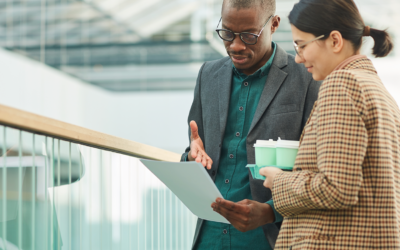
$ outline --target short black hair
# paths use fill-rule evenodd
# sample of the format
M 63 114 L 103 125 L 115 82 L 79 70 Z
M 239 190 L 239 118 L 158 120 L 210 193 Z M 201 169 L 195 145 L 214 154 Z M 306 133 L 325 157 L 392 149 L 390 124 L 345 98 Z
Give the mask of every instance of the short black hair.
M 260 7 L 261 7 L 263 11 L 267 13 L 269 15 L 274 15 L 276 11 L 276 0 L 223 0 L 223 6 L 225 6 L 225 4 L 229 4 L 229 6 L 235 8 L 239 9 L 243 8 Z

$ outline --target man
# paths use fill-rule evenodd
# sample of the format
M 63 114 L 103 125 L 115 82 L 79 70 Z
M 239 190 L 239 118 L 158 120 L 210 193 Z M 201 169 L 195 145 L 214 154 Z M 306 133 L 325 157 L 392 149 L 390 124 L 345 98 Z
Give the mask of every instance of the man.
M 217 32 L 224 43 L 229 56 L 219 60 L 204 63 L 200 70 L 195 89 L 193 103 L 188 117 L 189 125 L 190 145 L 182 156 L 182 161 L 197 161 L 203 164 L 225 198 L 212 204 L 215 210 L 227 218 L 232 225 L 207 221 L 198 220 L 193 247 L 195 249 L 273 249 L 279 229 L 275 223 L 283 219 L 274 209 L 270 190 L 263 187 L 263 181 L 255 180 L 244 166 L 255 163 L 255 152 L 253 146 L 257 140 L 279 139 L 298 140 L 316 99 L 320 83 L 313 81 L 311 76 L 304 67 L 295 63 L 293 56 L 288 54 L 272 41 L 272 35 L 279 26 L 280 18 L 275 15 L 275 0 L 225 0 L 222 7 L 222 17 Z

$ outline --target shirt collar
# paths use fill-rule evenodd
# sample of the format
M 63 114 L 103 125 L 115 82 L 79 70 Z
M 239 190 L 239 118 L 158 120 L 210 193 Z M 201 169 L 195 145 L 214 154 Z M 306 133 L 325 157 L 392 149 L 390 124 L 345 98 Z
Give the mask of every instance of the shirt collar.
M 272 41 L 272 44 L 273 52 L 269 60 L 259 69 L 254 73 L 253 74 L 248 76 L 244 74 L 232 64 L 233 66 L 233 71 L 236 76 L 243 78 L 252 77 L 256 77 L 260 78 L 265 76 L 268 75 L 270 69 L 276 53 L 276 46 L 275 42 Z

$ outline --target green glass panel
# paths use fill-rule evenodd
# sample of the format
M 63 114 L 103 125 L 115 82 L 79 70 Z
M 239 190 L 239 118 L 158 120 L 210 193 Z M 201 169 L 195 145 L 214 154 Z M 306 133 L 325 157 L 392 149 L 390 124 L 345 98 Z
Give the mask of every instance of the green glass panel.
M 0 250 L 7 249 L 41 250 L 124 249 L 190 249 L 195 227 L 196 219 L 172 193 L 135 158 L 49 137 L 0 126 Z

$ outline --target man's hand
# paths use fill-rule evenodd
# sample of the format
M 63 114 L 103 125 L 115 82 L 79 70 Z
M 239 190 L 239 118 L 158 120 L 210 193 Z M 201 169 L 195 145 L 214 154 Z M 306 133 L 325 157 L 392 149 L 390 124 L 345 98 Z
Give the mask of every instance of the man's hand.
M 211 205 L 212 209 L 217 212 L 223 216 L 238 230 L 242 232 L 246 232 L 252 230 L 269 223 L 272 223 L 275 219 L 274 213 L 271 206 L 265 203 L 261 203 L 251 200 L 244 200 L 236 203 L 219 198 Z
M 264 167 L 259 170 L 260 175 L 262 175 L 266 177 L 266 180 L 265 180 L 263 185 L 267 188 L 271 189 L 272 192 L 273 183 L 276 175 L 279 173 L 284 172 L 280 169 L 275 167 Z
M 207 154 L 205 151 L 203 143 L 198 133 L 198 127 L 195 121 L 191 121 L 190 124 L 191 132 L 191 136 L 190 138 L 191 142 L 190 146 L 190 150 L 188 154 L 188 160 L 191 161 L 195 161 L 201 163 L 205 167 L 207 167 L 207 169 L 211 169 L 213 161 L 212 160 Z

